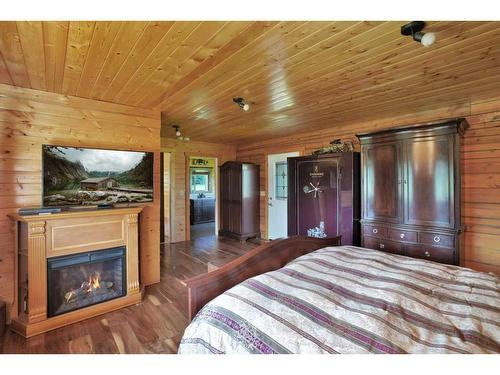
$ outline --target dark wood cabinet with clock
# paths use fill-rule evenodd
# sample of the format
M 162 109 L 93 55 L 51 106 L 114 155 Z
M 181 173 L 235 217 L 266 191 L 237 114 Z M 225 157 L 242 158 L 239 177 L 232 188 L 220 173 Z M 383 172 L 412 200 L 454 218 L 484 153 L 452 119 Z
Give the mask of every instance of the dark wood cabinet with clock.
M 288 235 L 305 235 L 313 237 L 333 237 L 341 234 L 341 245 L 360 245 L 360 155 L 356 152 L 346 152 L 288 158 Z
M 361 142 L 362 186 L 362 246 L 389 252 L 451 264 L 459 264 L 459 236 L 461 232 L 460 213 L 460 137 L 468 126 L 464 119 L 452 119 L 438 122 L 416 125 L 374 133 L 357 135 Z

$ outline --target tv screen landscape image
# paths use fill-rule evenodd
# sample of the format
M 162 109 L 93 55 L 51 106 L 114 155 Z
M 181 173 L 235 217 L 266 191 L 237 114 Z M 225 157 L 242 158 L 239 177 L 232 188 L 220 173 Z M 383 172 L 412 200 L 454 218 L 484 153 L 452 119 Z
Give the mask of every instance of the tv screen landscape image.
M 60 146 L 44 145 L 42 153 L 43 173 L 43 206 L 71 206 L 92 205 L 151 202 L 153 198 L 153 153 L 143 152 L 108 150 Z

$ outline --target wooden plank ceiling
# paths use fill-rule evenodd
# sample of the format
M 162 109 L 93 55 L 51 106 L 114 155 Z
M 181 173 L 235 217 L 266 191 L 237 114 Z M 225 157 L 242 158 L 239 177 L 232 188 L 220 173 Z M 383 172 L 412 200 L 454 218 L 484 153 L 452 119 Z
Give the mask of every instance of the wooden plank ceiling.
M 425 31 L 434 31 L 438 42 L 427 48 L 399 34 L 403 22 L 103 22 L 0 22 L 0 83 L 135 106 L 162 111 L 163 136 L 175 137 L 171 124 L 181 125 L 183 134 L 194 140 L 239 144 L 250 141 L 350 124 L 359 121 L 418 112 L 446 106 L 458 106 L 473 99 L 500 95 L 500 22 L 429 22 Z M 243 112 L 231 100 L 239 95 L 251 103 L 251 111 Z

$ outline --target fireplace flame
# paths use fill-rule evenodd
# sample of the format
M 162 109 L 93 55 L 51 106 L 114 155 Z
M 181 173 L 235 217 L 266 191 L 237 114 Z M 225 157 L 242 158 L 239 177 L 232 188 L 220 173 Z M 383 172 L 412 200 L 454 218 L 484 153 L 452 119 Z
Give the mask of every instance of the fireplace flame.
M 65 297 L 66 303 L 72 302 L 70 301 L 80 295 L 87 295 L 95 291 L 101 287 L 101 278 L 100 273 L 96 271 L 89 275 L 88 280 L 83 281 L 79 289 L 74 289 L 67 292 L 64 297 Z
M 88 291 L 91 292 L 95 290 L 100 288 L 100 274 L 99 272 L 95 272 L 89 276 L 88 285 Z

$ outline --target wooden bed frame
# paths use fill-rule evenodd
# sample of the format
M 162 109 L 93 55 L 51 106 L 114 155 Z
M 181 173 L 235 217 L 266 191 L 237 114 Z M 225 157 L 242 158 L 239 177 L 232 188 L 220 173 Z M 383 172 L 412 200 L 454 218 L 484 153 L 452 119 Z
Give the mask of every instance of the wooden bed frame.
M 193 319 L 199 310 L 207 303 L 217 296 L 234 286 L 251 277 L 281 268 L 293 259 L 321 248 L 329 246 L 337 246 L 341 245 L 340 236 L 336 237 L 322 239 L 302 236 L 295 236 L 287 238 L 276 240 L 261 245 L 235 260 L 214 271 L 188 279 L 186 283 L 188 290 L 188 317 L 190 322 Z

